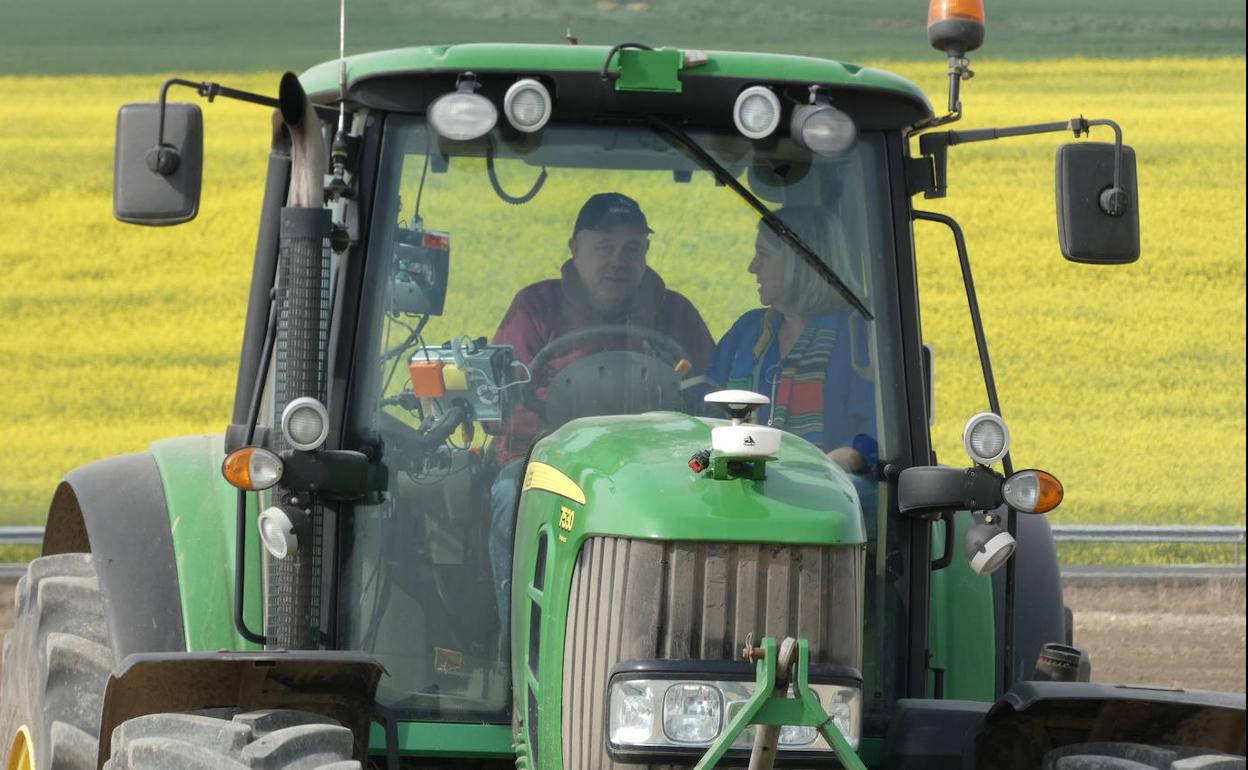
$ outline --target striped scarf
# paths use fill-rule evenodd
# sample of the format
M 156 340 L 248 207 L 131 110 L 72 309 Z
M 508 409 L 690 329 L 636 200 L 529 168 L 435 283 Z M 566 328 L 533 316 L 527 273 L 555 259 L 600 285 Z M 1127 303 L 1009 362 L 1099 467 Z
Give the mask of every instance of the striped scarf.
M 812 322 L 807 325 L 776 371 L 760 372 L 766 351 L 774 343 L 781 316 L 772 308 L 768 308 L 763 317 L 758 340 L 753 349 L 755 365 L 749 377 L 729 378 L 726 388 L 770 392 L 772 401 L 769 423 L 821 445 L 824 435 L 824 403 L 825 379 L 838 335 L 837 329 L 822 329 Z

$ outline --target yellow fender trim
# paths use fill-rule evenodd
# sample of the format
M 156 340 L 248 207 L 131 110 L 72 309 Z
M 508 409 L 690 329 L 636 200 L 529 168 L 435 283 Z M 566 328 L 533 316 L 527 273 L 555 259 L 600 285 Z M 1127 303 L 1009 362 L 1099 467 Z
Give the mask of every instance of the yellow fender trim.
M 539 462 L 531 462 L 527 467 L 521 491 L 527 491 L 531 489 L 546 491 L 566 498 L 582 505 L 586 504 L 586 497 L 584 491 L 567 475 L 553 466 Z
M 34 770 L 35 766 L 33 740 L 28 727 L 23 724 L 18 730 L 15 736 L 6 761 L 5 770 Z

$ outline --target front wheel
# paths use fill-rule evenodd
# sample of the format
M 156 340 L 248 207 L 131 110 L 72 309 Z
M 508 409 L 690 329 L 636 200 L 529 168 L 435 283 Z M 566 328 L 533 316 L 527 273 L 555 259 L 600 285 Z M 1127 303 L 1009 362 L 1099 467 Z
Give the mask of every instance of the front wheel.
M 361 770 L 361 764 L 352 758 L 353 736 L 349 729 L 326 717 L 306 712 L 290 710 L 271 710 L 237 713 L 222 710 L 213 712 L 152 714 L 126 721 L 114 729 L 109 760 L 104 764 L 104 770 L 164 770 L 174 767 L 184 770 Z
M 15 624 L 4 640 L 0 702 L 0 759 L 7 759 L 7 767 L 25 770 L 94 770 L 97 758 L 99 722 L 104 691 L 114 663 L 107 618 L 91 554 L 59 554 L 33 560 L 14 593 Z

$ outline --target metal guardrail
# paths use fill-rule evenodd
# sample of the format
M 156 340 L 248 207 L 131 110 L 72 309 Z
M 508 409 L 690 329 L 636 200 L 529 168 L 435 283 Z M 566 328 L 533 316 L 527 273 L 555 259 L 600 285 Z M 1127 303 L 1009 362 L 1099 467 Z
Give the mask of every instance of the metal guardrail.
M 10 526 L 8 527 L 0 527 L 0 545 L 41 545 L 43 536 L 44 527 L 34 526 Z M 25 575 L 27 565 L 23 563 L 0 563 L 0 583 L 12 583 L 17 581 Z
M 8 527 L 0 527 L 0 544 L 25 545 L 41 545 L 43 536 L 44 528 L 37 526 L 12 526 Z
M 1245 544 L 1245 528 L 1233 526 L 1151 526 L 1130 525 L 1061 525 L 1051 527 L 1055 538 L 1059 542 L 1168 543 L 1178 543 Z
M 1063 525 L 1051 527 L 1055 541 L 1061 543 L 1103 542 L 1116 544 L 1175 543 L 1229 545 L 1233 553 L 1231 564 L 1171 564 L 1149 565 L 1063 565 L 1061 569 L 1063 578 L 1071 579 L 1132 581 L 1165 579 L 1170 580 L 1203 580 L 1220 578 L 1245 579 L 1245 567 L 1242 549 L 1245 545 L 1245 528 L 1233 526 L 1155 526 L 1133 525 Z
M 1233 563 L 1212 565 L 1175 564 L 1129 566 L 1107 566 L 1067 565 L 1062 567 L 1063 577 L 1081 579 L 1126 580 L 1167 578 L 1179 579 L 1245 578 L 1245 567 L 1241 550 L 1245 543 L 1245 528 L 1232 526 L 1164 526 L 1121 525 L 1061 525 L 1051 527 L 1055 540 L 1060 543 L 1083 542 L 1128 543 L 1185 543 L 1230 545 L 1233 550 Z M 40 545 L 44 528 L 36 526 L 0 527 L 0 545 Z M 0 564 L 0 582 L 16 580 L 25 573 L 25 565 L 20 563 Z

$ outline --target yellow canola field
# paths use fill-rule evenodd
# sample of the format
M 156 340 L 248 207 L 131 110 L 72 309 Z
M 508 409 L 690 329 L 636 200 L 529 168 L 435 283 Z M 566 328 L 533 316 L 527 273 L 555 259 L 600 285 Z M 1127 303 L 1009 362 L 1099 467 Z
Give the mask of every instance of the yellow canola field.
M 1067 502 L 1053 518 L 1064 523 L 1244 523 L 1245 459 L 1245 61 L 1239 59 L 1073 60 L 1054 62 L 976 62 L 977 77 L 964 87 L 965 128 L 1061 120 L 1080 114 L 1117 119 L 1138 155 L 1144 256 L 1133 266 L 1104 268 L 1068 264 L 1057 248 L 1053 194 L 1053 158 L 1060 134 L 952 148 L 949 199 L 917 204 L 955 215 L 965 226 L 1005 414 L 1014 432 L 1016 465 L 1050 468 L 1067 486 Z M 0 157 L 4 158 L 5 214 L 0 230 L 0 356 L 9 374 L 0 407 L 0 524 L 41 523 L 56 482 L 69 469 L 97 458 L 141 449 L 159 437 L 222 430 L 229 418 L 269 133 L 269 111 L 223 100 L 206 106 L 205 186 L 198 220 L 176 228 L 150 229 L 117 224 L 111 216 L 112 146 L 117 105 L 154 99 L 163 76 L 0 79 Z M 937 419 L 933 431 L 941 462 L 961 464 L 960 434 L 964 418 L 986 407 L 955 254 L 947 230 L 917 222 L 925 339 L 936 347 Z M 944 64 L 934 62 L 879 65 L 918 81 L 940 106 L 944 101 Z M 277 74 L 221 76 L 234 87 L 275 93 Z

